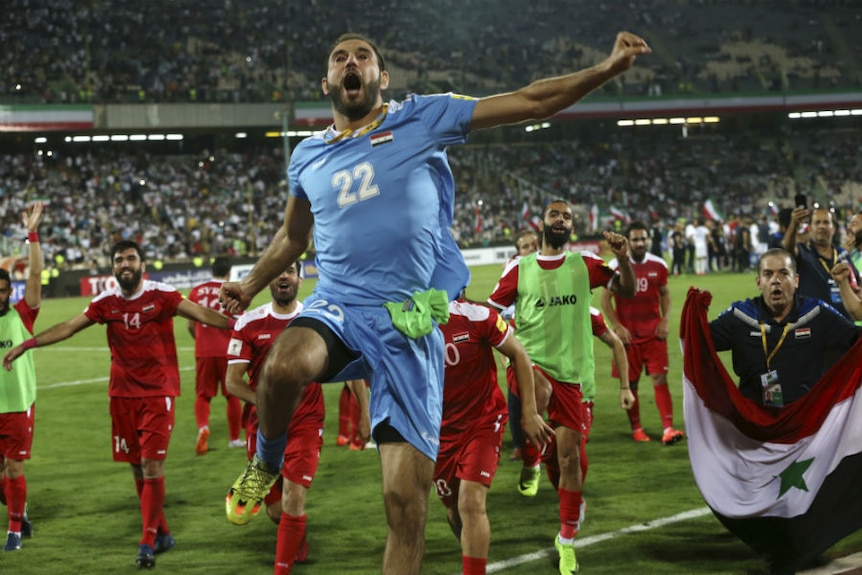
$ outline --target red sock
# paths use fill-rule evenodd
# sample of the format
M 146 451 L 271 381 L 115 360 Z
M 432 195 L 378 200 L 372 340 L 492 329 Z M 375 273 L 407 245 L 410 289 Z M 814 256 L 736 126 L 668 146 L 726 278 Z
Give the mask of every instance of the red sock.
M 462 555 L 463 575 L 486 575 L 487 558 L 475 558 Z
M 630 384 L 630 388 L 635 400 L 635 401 L 631 408 L 627 412 L 628 419 L 629 419 L 632 431 L 634 431 L 641 428 L 640 420 L 639 405 L 640 407 L 638 392 L 636 384 Z
M 305 535 L 306 523 L 306 515 L 298 516 L 293 516 L 283 513 L 278 528 L 275 566 L 274 567 L 274 575 L 289 575 L 297 555 L 297 551 Z
M 580 507 L 582 499 L 582 491 L 571 491 L 561 488 L 558 491 L 560 503 L 560 536 L 563 538 L 571 538 L 578 534 L 579 527 Z
M 142 538 L 139 544 L 153 545 L 155 538 L 164 519 L 163 512 L 163 508 L 165 496 L 165 488 L 164 477 L 144 479 L 140 505 L 143 527 Z
M 349 437 L 350 435 L 350 400 L 352 396 L 352 392 L 348 386 L 344 385 L 341 391 L 339 398 L 338 423 L 338 435 Z
M 654 385 L 654 389 L 656 404 L 661 418 L 663 430 L 673 425 L 673 404 L 668 385 Z
M 26 477 L 22 475 L 14 479 L 7 477 L 5 483 L 5 494 L 7 502 L 7 506 L 9 522 L 8 530 L 12 532 L 20 533 L 22 520 L 26 505 L 27 491 Z
M 522 458 L 524 467 L 535 467 L 540 463 L 542 455 L 541 451 L 528 441 L 524 440 L 522 447 Z
M 198 428 L 208 427 L 208 422 L 209 422 L 211 406 L 210 405 L 210 399 L 202 396 L 196 396 L 195 405 L 195 415 Z
M 167 526 L 166 520 L 162 509 L 159 521 L 159 532 L 164 534 L 168 534 L 170 532 Z M 143 479 L 135 479 L 136 489 L 139 500 L 142 496 L 144 484 Z
M 242 406 L 241 402 L 239 398 L 231 395 L 226 396 L 227 402 L 227 410 L 226 408 L 229 433 L 229 439 L 232 441 L 239 439 L 241 430 Z

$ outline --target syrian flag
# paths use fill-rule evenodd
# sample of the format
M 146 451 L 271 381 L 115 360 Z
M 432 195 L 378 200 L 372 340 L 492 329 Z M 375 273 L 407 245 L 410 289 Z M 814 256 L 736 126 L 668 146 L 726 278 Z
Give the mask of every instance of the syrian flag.
M 649 206 L 647 208 L 650 215 L 653 220 L 658 220 L 660 219 L 660 215 L 658 211 L 651 205 L 647 205 Z
M 598 205 L 594 203 L 591 207 L 589 214 L 590 232 L 594 232 L 598 229 L 599 221 L 599 209 Z
M 778 571 L 793 572 L 844 537 L 862 527 L 862 394 L 860 390 L 862 339 L 824 375 L 811 392 L 783 409 L 763 407 L 743 397 L 715 352 L 706 317 L 711 295 L 691 287 L 682 312 L 680 331 L 684 365 L 684 414 L 689 444 L 689 455 L 695 481 L 704 499 L 721 523 Z
M 522 206 L 521 213 L 521 222 L 529 222 L 531 213 L 529 206 L 527 201 L 524 201 Z
M 719 220 L 724 221 L 724 217 L 711 199 L 707 199 L 703 206 L 703 213 L 705 217 L 713 221 L 717 221 Z
M 477 207 L 475 207 L 474 232 L 477 234 L 481 233 L 483 224 L 480 209 Z

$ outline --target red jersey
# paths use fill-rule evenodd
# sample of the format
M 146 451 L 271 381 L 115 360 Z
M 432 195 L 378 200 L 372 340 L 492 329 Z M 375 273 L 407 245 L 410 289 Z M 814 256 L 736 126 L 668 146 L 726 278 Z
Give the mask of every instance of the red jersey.
M 96 296 L 84 311 L 84 315 L 93 322 L 107 325 L 107 339 L 111 354 L 111 366 L 109 392 L 110 397 L 127 397 L 180 396 L 180 381 L 173 325 L 173 318 L 183 297 L 177 290 L 169 285 L 144 279 L 142 289 L 129 298 L 124 297 L 118 285 Z
M 224 357 L 230 337 L 230 331 L 209 326 L 200 322 L 196 322 L 195 331 L 195 357 Z M 225 280 L 213 279 L 195 286 L 188 295 L 189 300 L 206 308 L 212 309 L 219 313 L 224 313 L 218 297 L 220 289 Z
M 519 258 L 510 262 L 507 266 L 489 298 L 488 303 L 500 309 L 504 309 L 516 302 L 518 293 L 518 282 Z M 603 260 L 591 252 L 583 251 L 580 255 L 588 269 L 590 285 L 591 288 L 602 286 L 610 287 L 612 279 L 616 272 L 606 265 Z M 566 253 L 553 256 L 543 256 L 537 253 L 537 261 L 540 267 L 545 270 L 552 270 L 560 267 L 565 260 Z
M 632 343 L 641 343 L 655 338 L 656 329 L 662 318 L 660 306 L 660 287 L 667 286 L 668 278 L 668 268 L 666 262 L 661 258 L 647 252 L 643 261 L 639 263 L 630 259 L 636 278 L 636 292 L 633 298 L 623 298 L 613 294 L 615 305 L 615 312 L 619 321 L 628 329 L 632 337 Z M 618 266 L 616 258 L 608 264 L 615 270 Z
M 600 310 L 591 306 L 590 309 L 590 314 L 592 333 L 595 337 L 601 338 L 608 330 L 604 317 Z
M 477 421 L 490 418 L 504 424 L 508 419 L 507 402 L 498 384 L 496 363 L 492 347 L 499 347 L 510 335 L 510 328 L 497 312 L 484 306 L 458 300 L 449 303 L 450 316 L 448 323 L 440 326 L 443 333 L 445 344 L 445 370 L 441 437 L 456 435 L 473 426 Z
M 275 340 L 293 319 L 299 315 L 303 308 L 302 304 L 297 301 L 297 306 L 293 313 L 287 315 L 275 313 L 270 302 L 244 313 L 236 322 L 227 347 L 228 364 L 241 363 L 248 363 L 249 385 L 252 389 L 256 389 L 256 379 L 267 353 Z M 302 421 L 308 416 L 319 420 L 324 412 L 324 403 L 320 383 L 313 383 L 305 387 L 302 398 L 291 420 L 291 426 Z

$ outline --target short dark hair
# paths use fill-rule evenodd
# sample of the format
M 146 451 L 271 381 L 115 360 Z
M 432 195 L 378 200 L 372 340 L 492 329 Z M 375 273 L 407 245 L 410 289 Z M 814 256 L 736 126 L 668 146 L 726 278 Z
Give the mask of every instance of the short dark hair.
M 218 256 L 212 260 L 211 266 L 211 270 L 212 274 L 216 277 L 223 277 L 227 276 L 230 272 L 232 266 L 228 257 L 226 256 Z
M 0 281 L 4 281 L 8 282 L 11 287 L 12 281 L 11 276 L 8 270 L 4 268 L 0 268 Z
M 375 43 L 368 38 L 358 33 L 349 32 L 340 35 L 332 45 L 327 55 L 327 69 L 329 58 L 332 53 L 340 43 L 351 40 L 358 40 L 366 43 L 370 46 L 377 57 L 380 71 L 386 70 L 385 61 L 379 49 Z
M 142 262 L 144 261 L 144 256 L 138 243 L 131 240 L 120 240 L 112 246 L 110 255 L 112 263 L 117 253 L 125 251 L 129 249 L 134 249 Z
M 765 258 L 774 256 L 783 257 L 790 261 L 790 267 L 795 275 L 797 272 L 797 266 L 795 256 L 782 248 L 770 248 L 758 258 L 758 275 L 760 272 L 762 263 Z
M 639 220 L 635 220 L 630 223 L 626 229 L 625 236 L 628 238 L 633 230 L 641 230 L 649 232 L 648 226 L 643 222 Z
M 547 213 L 550 205 L 556 203 L 562 203 L 566 205 L 567 207 L 571 208 L 571 207 L 570 203 L 566 200 L 562 199 L 552 199 L 545 204 L 543 211 L 543 219 L 545 218 L 544 217 Z

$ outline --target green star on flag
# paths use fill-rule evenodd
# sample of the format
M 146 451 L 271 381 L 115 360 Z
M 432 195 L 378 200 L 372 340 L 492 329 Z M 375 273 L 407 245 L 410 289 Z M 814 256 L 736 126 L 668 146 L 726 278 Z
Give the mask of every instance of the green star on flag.
M 809 491 L 803 476 L 814 460 L 813 458 L 803 461 L 796 461 L 790 464 L 779 476 L 781 480 L 780 490 L 778 498 L 782 497 L 790 488 L 794 487 L 800 490 Z

